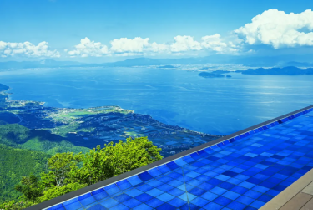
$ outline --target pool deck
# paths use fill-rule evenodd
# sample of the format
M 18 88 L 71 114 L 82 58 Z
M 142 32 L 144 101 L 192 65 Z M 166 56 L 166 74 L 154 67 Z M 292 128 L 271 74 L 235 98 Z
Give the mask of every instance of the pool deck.
M 298 179 L 300 180 L 298 180 L 288 187 L 278 195 L 271 200 L 262 207 L 261 206 L 260 210 L 312 210 L 313 208 L 313 169 L 312 169 L 303 176 Z

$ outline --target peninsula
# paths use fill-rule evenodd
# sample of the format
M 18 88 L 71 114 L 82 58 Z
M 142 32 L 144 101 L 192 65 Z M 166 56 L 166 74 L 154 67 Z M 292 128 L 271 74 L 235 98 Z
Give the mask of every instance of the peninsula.
M 34 131 L 44 133 L 48 136 L 52 134 L 54 139 L 62 139 L 76 146 L 86 147 L 92 149 L 99 145 L 107 144 L 111 141 L 116 142 L 120 140 L 124 140 L 130 136 L 133 137 L 148 136 L 151 141 L 157 146 L 162 148 L 161 155 L 166 157 L 216 139 L 220 138 L 222 135 L 212 135 L 190 130 L 174 125 L 168 125 L 158 121 L 147 115 L 135 114 L 133 110 L 125 110 L 118 106 L 107 106 L 93 107 L 85 109 L 63 108 L 48 107 L 44 106 L 44 102 L 21 100 L 8 100 L 5 91 L 8 87 L 0 86 L 4 90 L 0 92 L 4 96 L 3 103 L 0 107 L 0 116 L 8 123 L 16 123 Z

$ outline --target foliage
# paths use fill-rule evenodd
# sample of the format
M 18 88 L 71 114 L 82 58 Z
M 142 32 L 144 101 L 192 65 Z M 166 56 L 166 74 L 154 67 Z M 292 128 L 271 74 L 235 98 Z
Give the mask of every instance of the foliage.
M 25 201 L 7 201 L 1 204 L 0 202 L 0 210 L 21 210 L 26 208 L 30 206 L 38 204 L 37 202 Z
M 29 131 L 29 129 L 21 125 L 15 124 L 9 124 L 7 125 L 0 125 L 0 142 L 3 141 L 12 141 L 16 143 L 22 143 L 26 142 L 28 137 Z
M 30 206 L 65 194 L 106 179 L 146 165 L 163 158 L 159 153 L 161 149 L 156 147 L 147 137 L 140 137 L 135 139 L 129 138 L 125 142 L 121 141 L 115 144 L 111 142 L 102 149 L 98 146 L 92 150 L 85 154 L 81 152 L 77 154 L 70 152 L 56 154 L 49 158 L 46 165 L 46 171 L 42 170 L 39 178 L 32 174 L 28 176 L 24 176 L 19 184 L 14 188 L 23 194 L 18 199 L 24 201 L 24 204 L 16 203 L 16 201 L 8 201 L 0 204 L 0 208 L 9 209 L 18 209 L 17 205 Z
M 0 198 L 0 202 L 11 200 L 17 201 L 18 197 L 21 196 L 21 192 L 14 190 L 14 186 L 20 182 L 23 176 L 26 176 L 33 172 L 36 177 L 45 171 L 48 159 L 53 155 L 70 151 L 76 154 L 80 152 L 86 153 L 90 150 L 89 148 L 72 146 L 74 145 L 67 141 L 63 141 L 57 142 L 46 140 L 47 136 L 33 136 L 28 134 L 35 133 L 22 125 L 14 124 L 9 124 L 7 125 L 0 125 Z M 42 134 L 38 132 L 34 132 L 37 134 Z M 30 135 L 33 138 L 29 140 Z
M 71 183 L 63 186 L 54 186 L 50 188 L 46 191 L 43 192 L 43 196 L 39 197 L 38 200 L 40 202 L 41 202 L 45 201 L 50 200 L 56 197 L 61 196 L 69 192 L 74 191 L 75 191 L 84 187 L 88 186 L 87 184 Z
M 163 158 L 159 153 L 160 149 L 153 145 L 153 142 L 149 141 L 147 137 L 134 138 L 136 139 L 128 138 L 126 142 L 120 141 L 115 146 L 113 142 L 111 142 L 102 149 L 100 149 L 100 146 L 97 146 L 97 150 L 93 149 L 83 157 L 83 167 L 77 170 L 72 170 L 70 174 L 73 181 L 83 183 L 87 183 L 90 185 L 106 179 L 135 169 L 139 167 L 147 165 L 155 161 L 160 160 Z
M 81 146 L 74 146 L 71 142 L 67 141 L 64 140 L 59 142 L 55 142 L 47 140 L 39 140 L 38 136 L 34 138 L 29 140 L 23 144 L 22 143 L 21 148 L 39 151 L 45 151 L 46 154 L 53 155 L 58 154 L 56 153 L 72 152 L 75 154 L 80 153 L 78 152 L 86 153 L 90 150 L 89 148 Z
M 18 197 L 22 195 L 22 193 L 18 191 L 14 190 L 14 186 L 19 183 L 22 179 L 22 177 L 28 175 L 32 173 L 36 176 L 39 176 L 41 172 L 45 171 L 47 162 L 51 156 L 46 154 L 42 152 L 20 149 L 0 144 L 0 166 L 1 164 L 0 171 L 0 202 L 7 200 L 13 200 L 17 201 Z
M 15 186 L 15 189 L 20 192 L 22 192 L 24 197 L 21 197 L 25 200 L 34 201 L 36 201 L 38 197 L 42 195 L 42 190 L 40 185 L 39 187 L 38 178 L 32 174 L 29 176 L 24 176 L 20 184 Z
M 69 153 L 63 153 L 57 154 L 52 157 L 48 160 L 48 168 L 50 171 L 51 175 L 55 178 L 56 184 L 56 186 L 63 186 L 65 181 L 69 176 L 69 172 L 76 167 L 78 163 L 82 160 L 82 156 L 81 153 L 78 154 L 74 156 L 72 152 L 67 152 Z
M 0 120 L 0 125 L 7 125 L 8 123 L 6 121 Z

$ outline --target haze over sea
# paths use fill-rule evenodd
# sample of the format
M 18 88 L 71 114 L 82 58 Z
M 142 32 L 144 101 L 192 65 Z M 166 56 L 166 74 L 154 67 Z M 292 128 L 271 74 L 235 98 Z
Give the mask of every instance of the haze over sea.
M 28 69 L 0 72 L 0 83 L 10 86 L 11 100 L 29 100 L 44 101 L 46 106 L 58 107 L 85 108 L 106 105 L 118 105 L 122 108 L 133 110 L 139 114 L 149 114 L 155 119 L 167 124 L 175 125 L 210 134 L 230 134 L 237 131 L 304 107 L 313 104 L 313 76 L 278 76 L 242 75 L 238 73 L 231 73 L 232 78 L 212 78 L 206 79 L 199 76 L 199 71 L 193 71 L 138 68 L 124 68 L 120 68 L 76 69 Z

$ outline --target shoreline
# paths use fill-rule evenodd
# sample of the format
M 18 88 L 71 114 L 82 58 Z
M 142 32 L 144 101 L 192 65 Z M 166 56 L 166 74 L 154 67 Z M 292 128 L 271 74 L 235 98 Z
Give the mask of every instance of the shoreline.
M 155 119 L 150 115 L 141 114 L 139 113 L 135 113 L 135 110 L 132 110 L 124 109 L 118 105 L 105 105 L 101 106 L 84 108 L 80 108 L 78 109 L 69 107 L 65 108 L 58 108 L 49 106 L 45 106 L 43 105 L 47 102 L 42 101 L 24 100 L 11 100 L 9 96 L 14 94 L 12 93 L 8 93 L 5 95 L 8 95 L 8 99 L 5 100 L 5 102 L 21 102 L 26 104 L 29 103 L 34 103 L 38 104 L 42 107 L 44 107 L 48 109 L 51 108 L 59 110 L 71 110 L 84 111 L 97 109 L 102 108 L 113 108 L 118 110 L 119 111 L 128 111 L 135 115 L 145 116 L 154 121 L 162 127 L 168 129 L 170 129 L 169 127 L 168 126 L 177 128 L 174 130 L 181 130 L 181 131 L 186 132 L 194 133 L 203 136 L 201 137 L 208 136 L 218 136 L 222 137 L 226 135 L 218 135 L 205 133 L 198 131 L 185 128 L 178 125 L 172 125 L 163 123 Z M 4 90 L 0 91 L 0 94 L 13 89 L 9 86 L 8 85 L 9 89 L 8 90 Z

